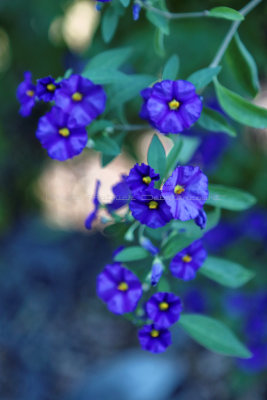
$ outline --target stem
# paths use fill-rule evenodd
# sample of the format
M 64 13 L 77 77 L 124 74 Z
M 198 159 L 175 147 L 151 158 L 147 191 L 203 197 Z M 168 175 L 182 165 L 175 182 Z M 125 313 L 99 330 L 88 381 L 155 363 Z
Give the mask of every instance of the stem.
M 213 60 L 210 65 L 210 67 L 217 67 L 220 62 L 231 41 L 237 30 L 239 26 L 242 21 L 236 21 L 234 22 L 233 22 L 229 30 L 215 56 Z M 242 15 L 245 16 L 261 2 L 263 0 L 253 0 L 238 12 Z
M 140 5 L 141 7 L 147 9 L 145 10 L 151 11 L 164 17 L 167 19 L 181 19 L 194 18 L 209 17 L 213 17 L 208 10 L 201 11 L 199 12 L 177 13 L 173 13 L 156 8 L 140 0 L 136 0 L 136 3 Z M 263 0 L 254 0 L 238 12 L 245 16 L 252 9 Z M 233 23 L 239 26 L 240 22 L 241 21 Z
M 173 13 L 159 9 L 149 5 L 142 2 L 137 1 L 138 4 L 142 7 L 149 11 L 151 11 L 164 17 L 167 19 L 178 19 L 193 18 L 208 17 L 209 15 L 209 11 L 205 10 L 200 12 L 180 13 Z

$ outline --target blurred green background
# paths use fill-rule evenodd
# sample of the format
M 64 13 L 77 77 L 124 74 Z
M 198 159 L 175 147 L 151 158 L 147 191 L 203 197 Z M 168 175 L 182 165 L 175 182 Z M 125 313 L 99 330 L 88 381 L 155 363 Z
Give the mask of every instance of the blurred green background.
M 199 163 L 209 176 L 211 182 L 220 183 L 245 189 L 257 197 L 258 203 L 254 209 L 240 215 L 224 212 L 222 222 L 205 240 L 208 250 L 243 264 L 257 273 L 256 277 L 242 292 L 226 291 L 200 277 L 185 287 L 185 304 L 189 311 L 210 313 L 226 320 L 255 351 L 253 362 L 245 364 L 209 353 L 184 337 L 177 327 L 173 349 L 160 356 L 153 356 L 139 350 L 135 332 L 131 325 L 106 311 L 105 307 L 95 296 L 95 276 L 111 258 L 114 243 L 96 231 L 88 235 L 83 228 L 83 222 L 90 205 L 86 203 L 86 184 L 74 189 L 75 216 L 72 215 L 72 201 L 65 200 L 77 176 L 81 181 L 91 167 L 88 177 L 93 184 L 99 170 L 99 161 L 91 151 L 86 150 L 81 157 L 63 164 L 48 158 L 35 136 L 38 119 L 47 109 L 40 103 L 29 118 L 23 119 L 18 113 L 19 105 L 16 99 L 16 90 L 25 70 L 30 70 L 36 79 L 47 75 L 60 76 L 69 68 L 79 73 L 92 56 L 108 48 L 134 45 L 135 54 L 125 67 L 125 72 L 159 74 L 165 62 L 173 52 L 180 56 L 180 77 L 184 78 L 196 70 L 208 66 L 231 22 L 205 19 L 171 22 L 170 35 L 165 37 L 165 54 L 160 56 L 155 43 L 155 29 L 146 19 L 143 11 L 137 23 L 133 21 L 130 6 L 121 18 L 118 29 L 110 45 L 103 42 L 94 1 L 34 0 L 0 0 L 0 212 L 0 272 L 0 398 L 4 400 L 104 399 L 151 400 L 239 399 L 246 400 L 263 400 L 267 398 L 266 376 L 267 360 L 267 275 L 266 271 L 267 215 L 266 207 L 267 197 L 267 131 L 242 130 L 235 141 L 222 135 L 211 136 L 203 132 L 197 132 L 201 139 L 201 145 L 195 155 L 194 161 Z M 255 101 L 267 108 L 267 65 L 266 61 L 267 35 L 267 5 L 264 0 L 246 19 L 240 29 L 240 36 L 258 64 L 262 92 Z M 197 11 L 223 5 L 239 9 L 247 3 L 243 0 L 233 1 L 178 1 L 168 1 L 168 8 L 174 12 Z M 133 162 L 127 151 L 136 141 L 136 133 L 130 133 L 126 139 L 124 160 L 115 165 L 111 164 L 102 171 L 103 177 L 113 169 L 116 176 Z M 225 56 L 220 80 L 226 86 L 242 94 Z M 128 104 L 127 114 L 132 122 L 142 123 L 137 115 L 141 100 Z M 214 103 L 214 93 L 211 88 L 204 96 L 206 102 Z

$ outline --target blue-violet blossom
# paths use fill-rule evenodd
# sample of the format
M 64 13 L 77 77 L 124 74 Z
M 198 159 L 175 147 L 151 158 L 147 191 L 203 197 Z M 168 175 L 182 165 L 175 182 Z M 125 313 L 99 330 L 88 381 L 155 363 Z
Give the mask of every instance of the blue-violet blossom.
M 202 240 L 197 240 L 177 254 L 175 256 L 172 260 L 170 264 L 170 270 L 172 274 L 176 277 L 186 281 L 194 279 L 196 275 L 197 270 L 201 267 L 207 257 L 207 253 L 202 244 Z
M 157 83 L 151 88 L 146 88 L 141 92 L 144 102 L 140 113 L 140 117 L 146 120 L 155 128 L 164 134 L 173 133 L 179 133 L 191 127 L 200 117 L 202 109 L 202 102 L 200 98 L 196 93 L 194 85 L 188 81 L 180 80 L 175 81 L 169 80 L 164 80 Z
M 55 80 L 50 76 L 37 80 L 36 93 L 37 97 L 41 100 L 46 101 L 44 102 L 49 102 L 54 100 L 55 93 L 56 91 L 60 86 L 60 84 L 55 82 Z
M 183 221 L 196 218 L 198 215 L 208 197 L 208 178 L 198 167 L 190 166 L 178 166 L 164 184 L 162 191 L 162 195 L 166 202 L 170 208 L 173 218 Z
M 36 87 L 32 82 L 32 76 L 31 72 L 27 71 L 24 74 L 24 81 L 20 83 L 17 89 L 17 98 L 19 101 L 21 105 L 19 113 L 24 117 L 29 116 L 34 105 L 35 105 L 36 91 Z
M 152 324 L 153 325 L 145 325 L 139 330 L 138 335 L 139 341 L 141 346 L 143 350 L 149 351 L 153 353 L 161 353 L 165 351 L 172 343 L 171 334 L 169 330 L 165 328 Z
M 150 167 L 150 166 L 143 163 L 141 164 L 135 164 L 135 166 L 130 170 L 129 175 L 126 180 L 127 183 L 133 195 L 144 191 L 145 189 L 154 187 L 154 181 L 158 181 L 160 178 L 159 174 L 155 173 L 154 169 Z
M 122 267 L 120 263 L 115 263 L 113 264 L 107 265 L 97 278 L 97 294 L 107 305 L 108 309 L 115 314 L 121 314 L 134 311 L 140 298 L 142 295 L 142 287 L 141 283 L 134 273 L 127 269 Z
M 164 292 L 158 292 L 150 297 L 145 306 L 145 308 L 148 318 L 152 320 L 156 324 L 161 327 L 167 328 L 179 320 L 180 314 L 182 310 L 182 305 L 181 301 L 179 297 L 172 293 Z
M 40 118 L 36 134 L 42 145 L 47 151 L 49 156 L 54 159 L 61 161 L 71 158 L 81 153 L 87 142 L 87 133 L 84 125 L 78 124 L 76 120 L 73 116 L 66 113 L 61 109 L 57 107 L 53 107 L 46 115 Z

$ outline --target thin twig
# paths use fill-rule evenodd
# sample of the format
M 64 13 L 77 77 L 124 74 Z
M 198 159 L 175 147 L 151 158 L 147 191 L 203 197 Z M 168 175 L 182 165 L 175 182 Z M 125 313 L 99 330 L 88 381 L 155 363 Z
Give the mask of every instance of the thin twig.
M 210 67 L 217 67 L 222 58 L 229 45 L 239 26 L 242 21 L 236 21 L 234 22 L 233 22 L 227 34 L 224 38 L 222 43 L 217 52 L 213 60 L 210 65 Z M 245 16 L 261 2 L 263 0 L 253 0 L 238 12 L 242 15 Z

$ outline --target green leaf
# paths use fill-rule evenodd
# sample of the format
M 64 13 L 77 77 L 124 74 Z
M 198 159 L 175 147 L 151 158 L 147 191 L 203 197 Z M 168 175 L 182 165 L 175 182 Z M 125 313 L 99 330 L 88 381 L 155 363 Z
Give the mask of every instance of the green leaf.
M 109 111 L 120 106 L 126 102 L 137 96 L 140 96 L 140 91 L 148 86 L 157 79 L 153 76 L 147 75 L 126 75 L 126 80 L 119 84 L 114 85 L 112 89 L 112 93 L 109 95 L 112 100 L 107 107 Z
M 199 272 L 209 278 L 224 286 L 232 288 L 237 288 L 243 285 L 253 278 L 255 274 L 251 271 L 246 269 L 240 265 L 234 262 L 227 260 L 215 257 L 209 256 L 204 263 L 200 269 Z
M 104 14 L 102 18 L 101 30 L 103 39 L 106 43 L 109 43 L 112 39 L 115 33 L 119 20 L 119 18 L 115 8 L 109 7 Z
M 169 35 L 169 23 L 168 19 L 161 15 L 157 14 L 152 11 L 147 11 L 146 14 L 148 20 L 160 30 L 163 34 L 168 35 Z
M 210 67 L 202 69 L 199 70 L 190 75 L 187 79 L 189 81 L 194 84 L 194 85 L 196 87 L 196 91 L 208 85 L 213 79 L 213 78 L 217 76 L 221 69 L 221 68 L 222 67 L 219 66 L 215 67 Z
M 246 192 L 239 189 L 228 187 L 221 185 L 209 184 L 209 198 L 206 203 L 207 204 L 211 205 L 225 209 L 235 211 L 242 211 L 248 209 L 256 203 L 256 200 L 254 196 Z
M 234 128 L 230 125 L 223 115 L 216 111 L 212 109 L 204 107 L 200 117 L 197 123 L 203 128 L 213 132 L 223 132 L 231 136 L 236 136 L 236 132 Z
M 160 280 L 157 286 L 157 290 L 160 292 L 171 292 L 171 289 L 170 284 L 167 278 L 163 276 L 160 279 Z
M 163 177 L 165 172 L 166 164 L 166 155 L 165 150 L 161 142 L 156 134 L 155 133 L 152 139 L 148 150 L 147 159 L 148 164 L 158 173 L 159 173 L 161 177 Z
M 139 246 L 133 246 L 124 249 L 116 255 L 114 259 L 115 261 L 124 262 L 134 261 L 144 259 L 148 257 L 149 255 L 149 253 L 143 248 Z
M 235 78 L 247 95 L 255 97 L 259 90 L 259 82 L 256 63 L 253 58 L 244 45 L 240 39 L 238 34 L 236 34 L 229 45 L 226 54 L 226 58 L 229 65 L 235 77 Z
M 166 52 L 165 47 L 164 39 L 165 37 L 164 33 L 158 28 L 155 29 L 154 40 L 154 47 L 156 55 L 157 55 L 160 57 L 164 57 Z
M 120 0 L 121 3 L 125 8 L 129 6 L 130 2 L 130 0 Z
M 91 59 L 85 68 L 85 74 L 88 69 L 92 69 L 103 68 L 107 70 L 114 69 L 116 69 L 123 65 L 126 60 L 131 56 L 133 52 L 133 48 L 131 47 L 124 47 L 120 48 L 117 48 L 105 51 L 99 54 L 98 54 Z
M 215 88 L 218 100 L 221 106 L 231 118 L 242 124 L 261 129 L 267 128 L 267 109 L 262 108 L 255 105 L 247 101 L 237 94 L 224 87 L 215 79 Z
M 117 156 L 121 152 L 120 148 L 116 142 L 112 139 L 110 137 L 101 135 L 100 137 L 94 138 L 94 149 L 97 151 L 99 151 L 104 154 L 111 156 Z
M 175 54 L 168 59 L 168 60 L 164 67 L 162 75 L 162 80 L 176 80 L 179 68 L 179 57 Z
M 91 137 L 98 132 L 102 131 L 106 129 L 112 129 L 113 131 L 113 125 L 114 125 L 112 121 L 102 119 L 100 120 L 96 120 L 91 123 L 87 128 L 88 135 Z
M 252 356 L 250 352 L 237 338 L 228 327 L 218 320 L 203 315 L 195 314 L 183 314 L 180 318 L 179 322 L 182 327 L 192 338 L 205 347 L 213 352 L 227 356 L 230 356 L 242 358 L 249 358 Z
M 207 213 L 207 221 L 206 228 L 202 230 L 196 225 L 194 221 L 188 221 L 184 222 L 180 221 L 172 221 L 172 227 L 175 232 L 181 232 L 170 236 L 164 244 L 162 250 L 163 256 L 168 259 L 173 257 L 179 252 L 190 245 L 194 241 L 201 238 L 204 234 L 215 227 L 218 223 L 220 219 L 220 209 L 214 209 L 216 210 Z
M 82 73 L 83 76 L 91 80 L 96 84 L 113 84 L 125 82 L 126 85 L 127 83 L 127 75 L 117 70 L 108 69 L 102 68 L 98 68 L 100 69 L 88 69 Z
M 181 138 L 179 136 L 168 154 L 166 162 L 166 166 L 165 177 L 168 178 L 176 167 L 179 160 L 179 156 L 183 146 L 183 142 Z
M 121 235 L 125 234 L 128 228 L 128 225 L 123 222 L 124 223 L 120 223 L 110 224 L 110 225 L 105 227 L 104 230 L 104 234 L 111 237 L 117 237 Z
M 188 137 L 184 136 L 182 140 L 183 140 L 182 150 L 180 151 L 179 158 L 179 164 L 187 164 L 190 160 L 194 154 L 200 143 L 200 138 L 194 137 Z
M 237 11 L 231 8 L 227 7 L 216 7 L 209 10 L 209 14 L 211 17 L 227 19 L 227 20 L 240 21 L 244 20 L 244 16 Z

